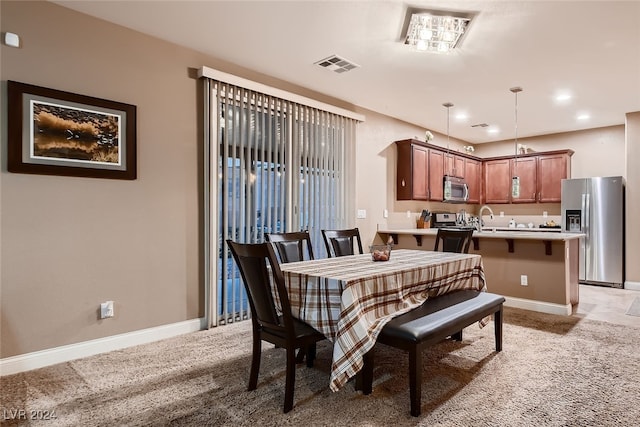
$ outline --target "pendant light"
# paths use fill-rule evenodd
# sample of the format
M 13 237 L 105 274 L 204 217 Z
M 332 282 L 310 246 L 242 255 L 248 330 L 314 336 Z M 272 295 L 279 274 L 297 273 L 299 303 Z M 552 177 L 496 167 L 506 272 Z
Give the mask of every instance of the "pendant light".
M 523 89 L 520 87 L 513 87 L 509 89 L 515 96 L 515 134 L 514 145 L 515 151 L 514 172 L 512 177 L 512 181 L 511 192 L 512 198 L 520 198 L 520 180 L 517 174 L 518 154 L 518 104 L 517 100 L 519 91 L 520 93 Z
M 450 135 L 449 128 L 450 108 L 453 107 L 453 103 L 448 102 L 441 104 L 447 108 L 447 154 L 445 158 L 445 165 L 447 159 L 449 155 L 449 143 Z M 444 185 L 444 200 L 449 200 L 451 197 L 451 181 L 447 179 L 448 174 L 445 170 Z

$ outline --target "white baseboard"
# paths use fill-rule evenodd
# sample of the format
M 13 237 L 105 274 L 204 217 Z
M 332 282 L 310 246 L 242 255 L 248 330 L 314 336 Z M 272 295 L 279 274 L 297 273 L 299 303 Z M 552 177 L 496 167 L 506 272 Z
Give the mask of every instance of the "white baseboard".
M 9 375 L 98 354 L 156 341 L 204 329 L 208 326 L 203 318 L 195 319 L 136 331 L 54 348 L 0 359 L 0 376 Z
M 624 285 L 624 289 L 640 291 L 640 282 L 625 281 Z
M 524 299 L 505 296 L 506 300 L 504 304 L 505 306 L 523 309 L 545 313 L 561 315 L 572 315 L 572 305 L 570 304 L 565 305 L 545 302 Z

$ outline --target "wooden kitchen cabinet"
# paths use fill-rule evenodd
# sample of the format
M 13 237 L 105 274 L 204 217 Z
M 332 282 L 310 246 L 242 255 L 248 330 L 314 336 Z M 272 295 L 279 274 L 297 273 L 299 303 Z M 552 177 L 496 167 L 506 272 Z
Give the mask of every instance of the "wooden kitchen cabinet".
M 406 140 L 396 141 L 397 149 L 396 200 L 422 200 L 443 201 L 444 160 L 445 152 L 438 148 L 431 148 L 427 144 L 414 140 Z
M 464 177 L 469 189 L 469 197 L 467 203 L 473 204 L 480 203 L 482 170 L 482 163 L 479 161 L 466 158 L 464 164 Z
M 562 179 L 570 178 L 571 174 L 570 167 L 570 156 L 574 153 L 573 152 L 565 152 L 550 154 L 539 155 L 537 163 L 537 202 L 561 202 L 561 183 Z
M 465 158 L 461 156 L 451 153 L 447 153 L 444 157 L 444 175 L 454 176 L 461 178 L 465 178 Z
M 445 174 L 465 179 L 470 193 L 467 203 L 472 204 L 486 203 L 491 204 L 526 203 L 556 203 L 561 201 L 561 180 L 570 177 L 570 159 L 573 154 L 573 150 L 563 150 L 525 154 L 517 156 L 505 156 L 483 159 L 461 153 L 450 152 L 445 148 L 414 139 L 395 141 L 397 148 L 397 163 L 396 196 L 397 200 L 410 200 L 443 201 L 443 181 Z M 520 198 L 512 198 L 512 178 L 515 174 L 520 177 Z
M 518 157 L 511 160 L 511 177 L 518 176 L 520 185 L 520 194 L 518 198 L 514 198 L 510 192 L 512 203 L 535 203 L 537 198 L 537 157 Z
M 531 154 L 516 157 L 492 159 L 484 161 L 484 187 L 485 203 L 556 203 L 561 201 L 561 179 L 571 178 L 570 167 L 570 158 L 573 154 L 573 150 L 562 150 L 562 151 Z M 511 178 L 515 175 L 520 177 L 520 198 L 511 197 Z M 509 162 L 509 169 L 504 162 Z
M 428 159 L 429 152 L 428 148 L 414 144 L 408 140 L 397 142 L 397 168 L 396 191 L 397 200 L 428 200 L 429 192 L 428 180 L 429 176 L 429 157 Z
M 511 190 L 511 162 L 509 158 L 502 159 L 490 160 L 484 162 L 484 203 L 509 203 Z
M 429 200 L 436 201 L 442 201 L 444 197 L 444 153 L 436 150 L 430 149 L 429 154 Z

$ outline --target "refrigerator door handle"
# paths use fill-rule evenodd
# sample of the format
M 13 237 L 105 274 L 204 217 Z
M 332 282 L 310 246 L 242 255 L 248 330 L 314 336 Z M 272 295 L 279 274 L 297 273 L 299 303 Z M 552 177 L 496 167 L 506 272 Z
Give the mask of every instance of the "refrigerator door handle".
M 585 263 L 585 278 L 588 280 L 592 280 L 593 276 L 593 269 L 595 266 L 593 265 L 592 250 L 590 219 L 590 194 L 583 194 L 583 216 L 584 220 L 582 228 L 586 236 L 585 239 L 585 252 L 587 256 Z
M 585 230 L 587 234 L 590 232 L 589 228 L 590 220 L 590 194 L 585 194 L 584 196 L 585 200 L 584 217 L 585 220 L 584 225 Z
M 583 193 L 581 196 L 581 200 L 580 229 L 581 232 L 585 232 L 586 222 L 586 210 L 585 212 L 586 206 L 586 194 Z

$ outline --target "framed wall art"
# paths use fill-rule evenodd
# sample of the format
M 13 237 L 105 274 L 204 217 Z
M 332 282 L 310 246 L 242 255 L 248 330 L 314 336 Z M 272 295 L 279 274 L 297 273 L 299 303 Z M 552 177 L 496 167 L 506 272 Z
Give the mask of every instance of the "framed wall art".
M 72 176 L 132 180 L 136 179 L 136 106 L 12 81 L 7 81 L 8 103 L 8 171 L 18 173 Z

